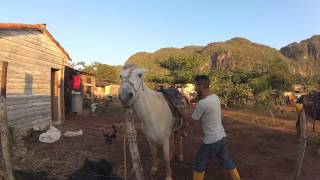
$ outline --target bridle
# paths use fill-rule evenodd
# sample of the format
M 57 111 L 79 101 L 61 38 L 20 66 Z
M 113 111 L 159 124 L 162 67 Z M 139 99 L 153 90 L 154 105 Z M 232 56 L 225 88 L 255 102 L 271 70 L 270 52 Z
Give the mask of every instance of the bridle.
M 121 77 L 121 86 L 120 88 L 121 90 L 124 83 L 128 83 L 131 86 L 135 93 L 135 97 L 134 97 L 132 105 L 135 101 L 136 101 L 140 94 L 139 91 L 141 88 L 143 92 L 144 90 L 144 83 L 142 79 L 143 78 L 140 78 L 141 80 L 140 86 L 137 88 L 135 88 L 134 83 L 132 83 L 129 79 L 131 76 L 134 69 L 132 68 L 131 68 L 128 73 L 128 76 L 126 77 Z

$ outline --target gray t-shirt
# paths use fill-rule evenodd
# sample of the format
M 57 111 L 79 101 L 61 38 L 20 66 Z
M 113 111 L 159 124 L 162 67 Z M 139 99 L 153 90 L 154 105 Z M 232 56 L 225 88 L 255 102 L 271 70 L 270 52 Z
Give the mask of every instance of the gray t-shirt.
M 225 131 L 222 125 L 221 120 L 221 109 L 220 100 L 218 96 L 214 94 L 212 94 L 203 99 L 198 102 L 194 111 L 191 117 L 195 120 L 200 120 L 200 121 L 204 134 L 203 144 L 210 144 L 218 141 L 225 137 L 226 137 Z

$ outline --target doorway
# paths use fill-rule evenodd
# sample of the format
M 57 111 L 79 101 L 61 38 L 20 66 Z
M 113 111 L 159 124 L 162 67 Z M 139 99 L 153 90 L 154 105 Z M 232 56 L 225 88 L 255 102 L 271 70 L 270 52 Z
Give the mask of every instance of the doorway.
M 59 120 L 59 70 L 57 69 L 51 69 L 51 103 L 52 121 L 54 121 L 55 122 Z

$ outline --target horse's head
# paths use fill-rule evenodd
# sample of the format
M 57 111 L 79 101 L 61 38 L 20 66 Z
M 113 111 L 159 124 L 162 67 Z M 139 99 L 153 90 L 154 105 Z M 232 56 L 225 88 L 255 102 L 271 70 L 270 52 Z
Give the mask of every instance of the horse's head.
M 124 107 L 131 107 L 141 91 L 144 89 L 143 78 L 143 74 L 148 70 L 141 68 L 136 67 L 138 66 L 132 65 L 126 65 L 123 69 L 120 74 L 121 81 L 121 85 L 119 93 L 119 97 L 120 101 Z

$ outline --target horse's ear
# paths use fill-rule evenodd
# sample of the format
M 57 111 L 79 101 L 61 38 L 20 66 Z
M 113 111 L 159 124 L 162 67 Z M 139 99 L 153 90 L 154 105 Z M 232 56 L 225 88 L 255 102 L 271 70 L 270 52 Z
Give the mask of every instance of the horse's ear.
M 139 71 L 139 73 L 143 74 L 148 71 L 148 70 L 144 68 L 140 68 Z

